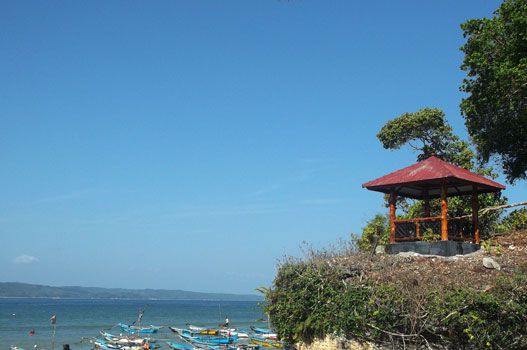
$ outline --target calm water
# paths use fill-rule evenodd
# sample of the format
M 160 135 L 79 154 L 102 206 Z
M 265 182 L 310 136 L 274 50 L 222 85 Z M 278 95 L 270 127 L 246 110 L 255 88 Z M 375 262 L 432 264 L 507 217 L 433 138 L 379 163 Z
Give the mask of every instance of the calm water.
M 70 344 L 72 350 L 81 349 L 92 349 L 90 343 L 81 339 L 97 336 L 100 330 L 108 329 L 120 322 L 131 323 L 136 319 L 138 310 L 145 309 L 142 325 L 152 325 L 184 327 L 185 323 L 207 326 L 216 326 L 228 316 L 232 327 L 247 328 L 251 325 L 263 325 L 259 322 L 263 317 L 257 302 L 233 301 L 198 301 L 90 300 L 38 299 L 0 299 L 0 349 L 8 349 L 10 345 L 16 345 L 29 350 L 33 348 L 35 344 L 39 347 L 50 350 L 52 330 L 49 319 L 53 313 L 57 315 L 56 349 L 62 350 L 62 344 Z M 164 328 L 155 337 L 162 339 L 176 340 L 168 328 Z M 112 328 L 109 332 L 120 333 L 119 328 Z M 37 333 L 33 336 L 28 336 L 31 329 Z

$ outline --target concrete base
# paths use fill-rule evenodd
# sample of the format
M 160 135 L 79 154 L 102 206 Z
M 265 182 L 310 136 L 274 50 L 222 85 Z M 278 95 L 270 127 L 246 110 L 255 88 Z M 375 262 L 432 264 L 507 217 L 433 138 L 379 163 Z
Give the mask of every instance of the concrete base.
M 413 252 L 425 255 L 454 256 L 457 255 L 463 255 L 475 252 L 480 249 L 480 245 L 467 242 L 451 241 L 439 241 L 427 242 L 417 241 L 415 242 L 400 242 L 392 244 L 388 244 L 386 247 L 386 253 L 391 254 L 397 254 L 403 252 Z

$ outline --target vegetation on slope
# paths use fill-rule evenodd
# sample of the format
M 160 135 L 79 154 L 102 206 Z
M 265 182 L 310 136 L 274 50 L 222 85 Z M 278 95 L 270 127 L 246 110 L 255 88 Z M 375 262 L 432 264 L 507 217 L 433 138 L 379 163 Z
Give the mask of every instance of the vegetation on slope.
M 352 339 L 366 340 L 378 343 L 427 345 L 433 344 L 449 348 L 481 349 L 486 348 L 527 348 L 527 231 L 520 231 L 495 238 L 487 244 L 488 248 L 468 257 L 458 258 L 448 258 L 413 256 L 368 255 L 359 253 L 348 253 L 313 252 L 305 259 L 288 259 L 281 263 L 272 287 L 266 294 L 266 310 L 280 337 L 292 343 L 299 341 L 309 342 L 316 338 L 322 339 L 328 335 L 337 335 Z M 487 269 L 482 265 L 482 258 L 492 253 L 494 258 L 501 266 L 501 270 Z

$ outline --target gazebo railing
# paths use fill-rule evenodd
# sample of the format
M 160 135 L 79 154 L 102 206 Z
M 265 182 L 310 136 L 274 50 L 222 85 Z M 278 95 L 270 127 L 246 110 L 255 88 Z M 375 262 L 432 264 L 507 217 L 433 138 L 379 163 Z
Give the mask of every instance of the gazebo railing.
M 467 219 L 457 218 L 456 219 L 452 218 L 453 219 L 448 219 L 448 240 L 471 241 L 474 239 L 474 227 L 471 221 Z
M 415 241 L 422 240 L 424 236 L 440 237 L 441 233 L 441 216 L 436 217 L 429 217 L 405 219 L 398 219 L 394 220 L 395 226 L 395 241 Z M 448 240 L 472 240 L 474 236 L 473 227 L 472 223 L 465 219 L 448 219 Z

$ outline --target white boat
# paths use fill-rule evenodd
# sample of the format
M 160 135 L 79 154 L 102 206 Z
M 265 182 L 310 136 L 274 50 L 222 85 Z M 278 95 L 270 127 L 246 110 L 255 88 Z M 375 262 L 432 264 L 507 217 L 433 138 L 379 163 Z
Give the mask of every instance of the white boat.
M 275 333 L 262 333 L 257 335 L 260 337 L 266 339 L 273 340 L 277 340 L 278 338 L 277 334 Z
M 146 350 L 145 345 L 149 344 L 147 343 L 144 345 L 129 345 L 115 344 L 109 343 L 102 339 L 96 339 L 91 342 L 93 343 L 95 348 L 101 349 L 104 350 Z M 150 349 L 150 347 L 147 348 Z
M 240 332 L 235 329 L 236 328 L 233 328 L 229 329 L 220 329 L 219 332 L 221 335 L 228 336 L 236 336 L 239 338 L 249 338 L 249 336 L 248 334 L 244 332 Z
M 102 337 L 108 342 L 121 345 L 143 345 L 146 343 L 152 342 L 153 341 L 149 338 L 138 338 L 127 336 L 119 336 L 113 335 L 109 333 L 104 332 L 100 332 Z

